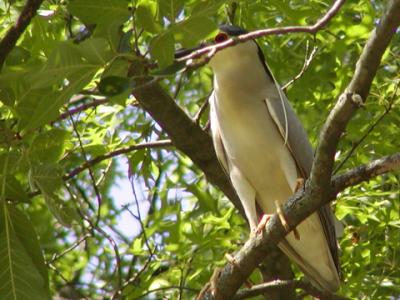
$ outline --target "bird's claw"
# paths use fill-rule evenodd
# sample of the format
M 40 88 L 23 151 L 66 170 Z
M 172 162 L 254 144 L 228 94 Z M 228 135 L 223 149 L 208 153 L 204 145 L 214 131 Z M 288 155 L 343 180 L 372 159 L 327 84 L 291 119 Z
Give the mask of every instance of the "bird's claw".
M 276 202 L 275 200 L 275 204 L 277 213 L 282 225 L 288 234 L 290 232 L 290 228 L 288 223 L 287 222 L 280 205 L 277 200 Z M 294 228 L 293 231 L 294 236 L 296 240 L 300 240 L 300 235 L 296 228 Z
M 296 181 L 296 183 L 294 191 L 295 193 L 299 191 L 302 188 L 304 188 L 304 184 L 305 182 L 304 178 L 297 178 Z
M 261 234 L 263 232 L 266 225 L 270 219 L 272 215 L 268 214 L 263 214 L 257 226 L 252 230 L 251 235 L 254 236 Z

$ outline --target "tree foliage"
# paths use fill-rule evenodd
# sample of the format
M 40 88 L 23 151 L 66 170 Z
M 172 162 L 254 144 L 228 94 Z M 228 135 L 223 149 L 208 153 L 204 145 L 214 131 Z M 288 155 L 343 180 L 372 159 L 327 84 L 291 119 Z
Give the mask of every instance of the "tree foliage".
M 208 132 L 205 102 L 212 88 L 212 74 L 209 67 L 189 68 L 183 63 L 174 63 L 174 53 L 177 48 L 194 46 L 214 36 L 220 23 L 232 22 L 249 30 L 314 24 L 333 3 L 325 1 L 305 1 L 137 0 L 50 0 L 41 2 L 36 14 L 31 0 L 0 2 L 0 30 L 3 41 L 12 28 L 24 22 L 20 15 L 33 17 L 16 44 L 8 43 L 12 50 L 4 56 L 0 81 L 0 299 L 49 299 L 56 296 L 71 299 L 193 299 L 206 284 L 216 268 L 227 263 L 224 254 L 236 252 L 248 238 L 248 226 L 238 211 L 221 191 L 207 180 L 211 175 L 195 164 L 176 142 L 178 136 L 191 149 L 208 152 L 198 153 L 199 158 L 213 155 L 213 149 L 196 143 L 198 136 L 190 135 L 190 128 L 175 126 L 176 136 L 167 131 L 168 123 L 160 122 L 136 95 L 145 87 L 160 86 L 193 121 L 190 125 Z M 308 132 L 312 145 L 317 146 L 319 133 L 329 112 L 353 75 L 356 61 L 385 7 L 381 1 L 346 1 L 327 26 L 314 34 L 292 33 L 262 37 L 257 40 L 275 77 L 283 85 L 295 78 L 286 89 L 287 95 Z M 391 172 L 342 191 L 334 205 L 336 215 L 346 226 L 339 242 L 343 280 L 340 295 L 351 298 L 370 299 L 394 299 L 400 295 L 400 215 L 399 172 Z M 400 148 L 399 132 L 400 116 L 398 87 L 400 78 L 400 35 L 397 31 L 383 58 L 365 106 L 355 114 L 342 137 L 335 158 L 338 173 L 395 152 Z M 256 269 L 249 279 L 256 284 L 263 280 L 260 271 Z M 171 104 L 166 103 L 157 109 L 167 115 Z M 295 279 L 303 276 L 295 269 Z

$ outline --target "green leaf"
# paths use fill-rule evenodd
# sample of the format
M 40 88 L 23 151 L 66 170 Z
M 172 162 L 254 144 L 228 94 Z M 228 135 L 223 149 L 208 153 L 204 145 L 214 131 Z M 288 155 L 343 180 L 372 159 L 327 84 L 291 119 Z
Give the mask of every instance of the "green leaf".
M 81 19 L 85 23 L 90 24 L 111 23 L 117 21 L 121 23 L 121 24 L 127 20 L 130 14 L 128 7 L 128 1 L 114 0 L 76 0 L 70 2 L 68 6 L 68 10 L 75 16 Z
M 6 62 L 5 60 L 6 65 L 10 66 L 13 65 L 17 65 L 25 63 L 30 57 L 30 53 L 27 49 L 17 46 L 13 48 L 13 49 L 7 57 Z
M 151 75 L 156 76 L 166 76 L 170 75 L 177 74 L 185 70 L 186 66 L 186 62 L 184 61 L 178 61 L 180 62 L 175 62 L 172 64 L 162 69 L 158 69 L 155 71 L 150 73 Z
M 69 42 L 61 42 L 54 50 L 50 56 L 44 68 L 40 71 L 33 72 L 27 79 L 32 83 L 30 87 L 32 89 L 36 89 L 48 87 L 54 84 L 61 84 L 64 79 L 72 80 L 73 81 L 76 76 L 83 73 L 85 74 L 95 72 L 98 68 L 102 67 L 103 63 L 99 63 L 99 60 L 102 60 L 103 55 L 95 52 L 99 51 L 102 52 L 105 50 L 91 50 L 96 42 L 91 42 L 78 46 Z M 89 62 L 87 57 L 92 55 L 96 56 L 99 55 L 100 59 L 93 58 Z M 106 47 L 103 40 L 102 45 Z M 92 62 L 96 59 L 96 63 Z M 96 39 L 98 44 L 100 42 Z
M 114 96 L 122 93 L 130 87 L 130 82 L 129 78 L 117 76 L 107 76 L 109 77 L 102 78 L 102 79 L 98 85 L 99 91 L 102 94 L 108 96 Z
M 34 183 L 40 190 L 44 194 L 50 195 L 53 194 L 62 187 L 63 181 L 60 175 L 60 171 L 59 167 L 55 164 L 41 164 L 33 166 L 30 172 L 30 181 Z
M 193 16 L 197 15 L 208 16 L 215 14 L 223 4 L 228 4 L 233 1 L 227 0 L 229 1 L 223 0 L 206 0 L 204 1 L 199 1 L 195 6 L 193 9 L 192 14 Z
M 120 43 L 120 41 L 123 35 L 121 23 L 117 21 L 115 21 L 111 23 L 102 23 L 97 25 L 94 32 L 93 37 L 94 38 L 103 38 L 107 40 L 111 49 L 112 53 L 117 53 Z
M 97 68 L 88 67 L 86 68 L 82 68 L 80 72 L 76 76 L 62 91 L 51 92 L 47 91 L 47 94 L 40 93 L 40 90 L 31 91 L 18 105 L 16 109 L 21 119 L 19 126 L 21 130 L 33 129 L 55 120 L 59 115 L 59 111 L 63 104 L 70 99 L 70 97 L 87 85 L 93 77 Z
M 158 0 L 159 12 L 162 17 L 166 17 L 171 23 L 175 23 L 175 19 L 176 19 L 183 8 L 184 2 L 183 0 Z
M 43 195 L 47 205 L 50 211 L 54 216 L 63 226 L 70 227 L 74 220 L 80 220 L 74 208 L 70 205 L 72 204 L 61 200 L 57 193 L 63 184 L 59 169 L 56 165 L 52 164 L 45 165 L 38 165 L 34 166 L 31 170 L 31 176 L 30 180 L 37 186 Z
M 136 9 L 135 14 L 136 17 L 139 24 L 142 28 L 148 32 L 152 33 L 156 33 L 160 31 L 161 30 L 161 26 L 157 23 L 155 18 L 157 10 L 157 7 L 156 3 L 152 2 L 147 2 L 144 1 L 140 2 Z
M 10 200 L 12 200 L 18 202 L 23 202 L 27 203 L 29 202 L 29 198 L 21 184 L 16 178 L 15 176 L 11 175 L 7 175 L 6 178 L 3 178 L 4 174 L 0 174 L 0 182 L 4 182 L 5 184 L 5 199 Z
M 201 190 L 198 185 L 194 184 L 187 186 L 187 191 L 191 192 L 194 196 L 198 199 L 200 207 L 203 211 L 216 211 L 217 203 L 217 201 L 211 197 L 211 195 L 205 191 Z
M 65 142 L 69 136 L 69 134 L 67 131 L 59 129 L 52 129 L 52 130 L 44 132 L 38 135 L 34 140 L 30 148 L 30 155 L 32 159 L 37 160 L 43 163 L 48 163 L 57 162 L 63 156 L 65 147 Z
M 32 225 L 28 218 L 21 212 L 12 206 L 3 202 L 0 206 L 0 263 L 1 267 L 0 278 L 0 299 L 5 300 L 39 300 L 50 299 L 48 276 L 47 271 L 36 234 Z
M 174 38 L 173 36 L 170 32 L 166 31 L 168 32 L 164 32 L 157 36 L 152 40 L 151 45 L 150 51 L 153 58 L 157 59 L 158 63 L 161 68 L 165 67 L 170 64 L 171 64 L 174 58 L 174 54 L 175 50 L 174 45 Z
M 79 49 L 85 60 L 89 63 L 101 66 L 106 64 L 111 58 L 112 54 L 109 42 L 104 38 L 90 38 L 92 39 L 87 39 L 81 43 L 80 42 Z
M 174 33 L 175 41 L 181 43 L 183 47 L 188 48 L 193 47 L 198 45 L 200 41 L 208 36 L 212 32 L 218 28 L 216 24 L 212 19 L 207 16 L 193 16 L 183 21 L 172 26 L 170 30 Z
M 74 221 L 79 221 L 79 216 L 74 208 L 66 202 L 61 199 L 55 194 L 49 194 L 45 193 L 44 198 L 48 208 L 52 214 L 57 220 L 59 223 L 65 227 L 70 228 Z

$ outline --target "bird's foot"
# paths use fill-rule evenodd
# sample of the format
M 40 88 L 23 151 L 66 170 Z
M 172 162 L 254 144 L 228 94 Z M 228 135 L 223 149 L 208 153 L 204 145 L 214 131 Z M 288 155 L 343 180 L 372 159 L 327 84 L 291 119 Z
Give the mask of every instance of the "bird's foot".
M 303 178 L 297 178 L 296 181 L 296 185 L 294 191 L 295 193 L 299 191 L 300 189 L 304 188 L 305 179 Z
M 290 232 L 290 228 L 283 213 L 282 209 L 278 201 L 275 201 L 276 211 L 280 220 L 282 225 L 286 231 L 287 232 L 289 233 Z M 296 228 L 294 228 L 293 231 L 294 236 L 296 240 L 300 240 L 300 235 Z
M 259 221 L 258 225 L 254 228 L 252 229 L 251 234 L 253 236 L 255 236 L 262 233 L 266 225 L 270 219 L 272 215 L 270 214 L 263 214 Z

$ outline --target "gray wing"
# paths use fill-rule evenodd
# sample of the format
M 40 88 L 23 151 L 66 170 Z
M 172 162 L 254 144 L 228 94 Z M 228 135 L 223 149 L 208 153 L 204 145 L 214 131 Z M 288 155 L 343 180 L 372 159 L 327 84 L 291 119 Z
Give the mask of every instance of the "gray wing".
M 229 164 L 224 146 L 222 141 L 221 134 L 219 129 L 219 125 L 214 108 L 213 102 L 215 101 L 214 96 L 214 92 L 210 95 L 209 99 L 210 107 L 210 116 L 211 130 L 213 143 L 217 158 L 219 161 L 228 179 L 230 179 L 229 172 Z
M 305 179 L 309 177 L 313 161 L 313 151 L 307 135 L 303 127 L 291 106 L 286 96 L 279 86 L 276 85 L 280 98 L 270 99 L 266 102 L 269 111 L 282 136 L 285 140 L 288 148 L 292 154 L 301 175 Z M 335 220 L 329 204 L 320 208 L 318 212 L 334 263 L 339 273 L 340 273 L 337 242 L 334 224 Z

